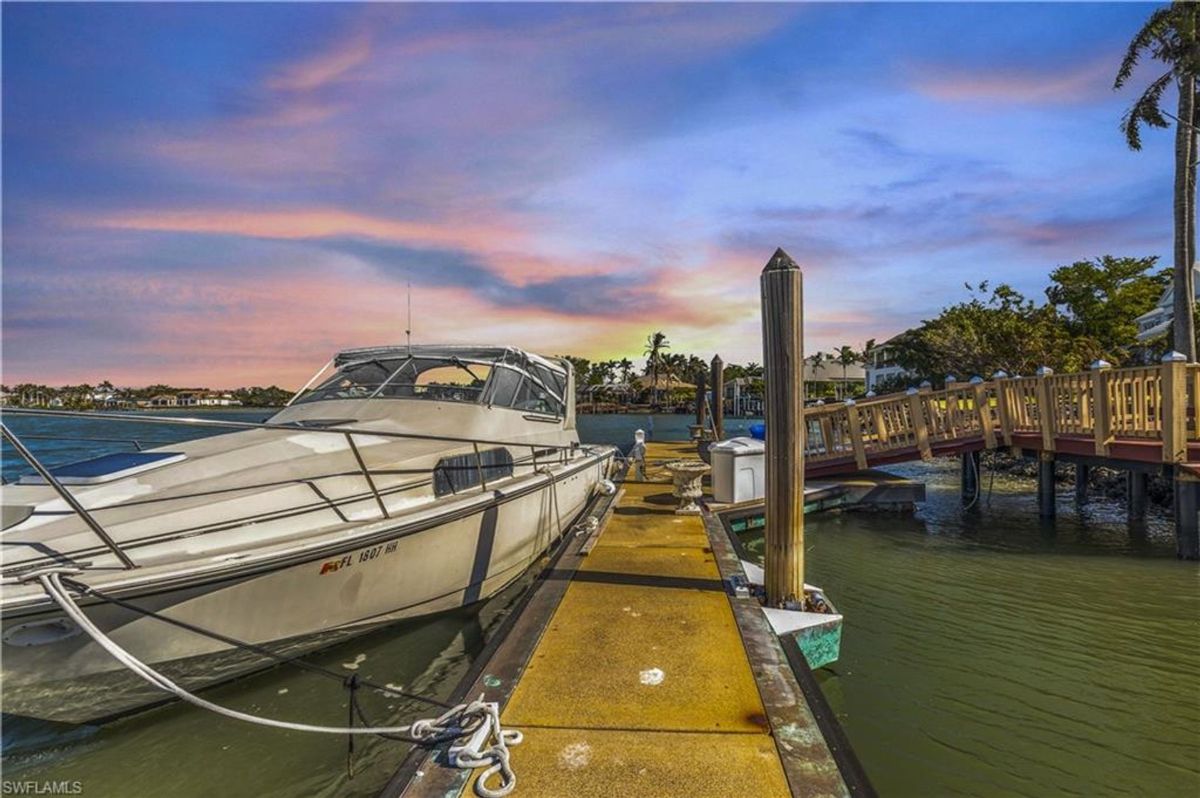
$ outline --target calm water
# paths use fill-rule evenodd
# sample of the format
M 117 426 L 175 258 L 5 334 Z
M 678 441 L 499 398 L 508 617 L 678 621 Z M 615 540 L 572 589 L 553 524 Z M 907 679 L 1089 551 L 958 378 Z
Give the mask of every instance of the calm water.
M 946 461 L 895 469 L 928 483 L 929 499 L 917 515 L 834 514 L 808 517 L 809 580 L 822 585 L 847 616 L 842 661 L 820 678 L 878 790 L 885 796 L 1008 796 L 1087 795 L 1192 796 L 1200 793 L 1200 570 L 1174 560 L 1170 523 L 1156 515 L 1131 535 L 1117 504 L 1096 499 L 1080 514 L 1064 493 L 1055 527 L 1038 524 L 1031 481 L 983 475 L 986 493 L 977 510 L 964 513 L 958 504 L 956 463 Z M 4 727 L 5 779 L 80 779 L 87 795 L 372 795 L 406 751 L 401 743 L 361 738 L 357 745 L 355 777 L 347 779 L 345 739 L 259 729 L 175 705 L 96 729 L 67 730 L 10 721 Z M 391 628 L 309 658 L 336 669 L 361 659 L 359 674 L 435 696 L 446 696 L 519 594 L 515 588 L 478 608 Z M 221 703 L 278 717 L 334 724 L 345 720 L 344 692 L 334 682 L 284 667 L 210 692 Z M 637 427 L 649 428 L 646 416 L 580 416 L 579 427 L 585 441 L 627 443 Z M 131 432 L 109 422 L 56 422 L 12 418 L 19 432 L 51 435 L 68 423 L 83 436 L 124 437 Z M 75 445 L 29 440 L 51 464 L 119 448 L 118 444 Z M 423 713 L 422 708 L 368 694 L 372 719 L 399 723 Z M 685 416 L 655 417 L 655 437 L 678 438 L 687 433 Z M 176 430 L 140 427 L 147 440 L 172 440 Z M 223 411 L 221 417 L 254 420 L 262 414 Z M 748 421 L 727 423 L 730 434 L 743 433 Z

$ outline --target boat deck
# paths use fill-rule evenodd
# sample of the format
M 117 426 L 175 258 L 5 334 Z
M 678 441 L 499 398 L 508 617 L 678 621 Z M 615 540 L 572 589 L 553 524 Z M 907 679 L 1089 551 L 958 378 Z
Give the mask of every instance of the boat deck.
M 570 580 L 522 670 L 501 715 L 506 728 L 520 729 L 526 738 L 510 750 L 520 796 L 756 796 L 849 795 L 833 757 L 802 696 L 779 689 L 779 666 L 787 667 L 774 636 L 750 633 L 725 587 L 718 561 L 727 554 L 715 550 L 702 517 L 677 515 L 667 475 L 652 466 L 645 481 L 628 480 L 608 522 L 585 548 L 573 573 L 557 572 Z M 649 442 L 647 461 L 695 456 L 694 444 Z M 419 778 L 404 795 L 447 794 Z M 461 795 L 474 795 L 470 782 L 464 782 Z M 775 645 L 775 655 L 763 658 L 763 648 Z

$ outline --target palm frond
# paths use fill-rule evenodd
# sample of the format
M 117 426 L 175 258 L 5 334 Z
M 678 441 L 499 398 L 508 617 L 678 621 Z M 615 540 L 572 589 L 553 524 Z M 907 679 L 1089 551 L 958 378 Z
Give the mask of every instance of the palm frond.
M 1123 116 L 1120 126 L 1121 131 L 1125 134 L 1128 146 L 1136 151 L 1141 149 L 1140 129 L 1142 125 L 1159 128 L 1169 128 L 1169 123 L 1159 106 L 1162 94 L 1175 76 L 1169 70 L 1153 82 Z
M 1114 90 L 1120 90 L 1131 77 L 1139 61 L 1143 51 L 1152 48 L 1156 41 L 1160 41 L 1171 27 L 1173 17 L 1178 13 L 1172 5 L 1155 11 L 1131 41 L 1123 58 L 1114 82 Z

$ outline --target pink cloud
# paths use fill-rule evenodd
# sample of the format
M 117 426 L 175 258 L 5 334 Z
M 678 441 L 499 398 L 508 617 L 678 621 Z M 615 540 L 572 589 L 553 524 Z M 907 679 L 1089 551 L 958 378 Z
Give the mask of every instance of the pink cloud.
M 1086 103 L 1110 96 L 1115 63 L 1109 56 L 1063 69 L 1016 69 L 994 68 L 983 70 L 958 70 L 944 65 L 920 69 L 913 82 L 913 88 L 927 96 L 944 102 L 977 102 L 1033 105 Z
M 303 60 L 287 65 L 268 78 L 266 84 L 269 88 L 282 91 L 307 91 L 323 87 L 344 77 L 355 68 L 367 62 L 372 53 L 370 41 L 366 34 L 359 33 L 337 43 L 333 48 Z

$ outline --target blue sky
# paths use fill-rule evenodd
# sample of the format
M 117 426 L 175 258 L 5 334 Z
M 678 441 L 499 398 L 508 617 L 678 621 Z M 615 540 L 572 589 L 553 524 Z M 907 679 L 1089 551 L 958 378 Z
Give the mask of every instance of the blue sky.
M 416 340 L 507 342 L 545 352 L 601 357 L 639 356 L 646 333 L 663 329 L 678 351 L 760 362 L 757 273 L 778 245 L 805 266 L 808 350 L 889 337 L 963 296 L 963 282 L 1004 281 L 1038 296 L 1054 266 L 1099 254 L 1168 256 L 1171 240 L 1172 135 L 1151 131 L 1140 154 L 1127 150 L 1117 124 L 1135 92 L 1110 90 L 1123 49 L 1153 4 L 524 5 L 10 4 L 3 7 L 3 380 L 298 384 L 336 349 L 402 339 L 406 283 L 413 286 Z

